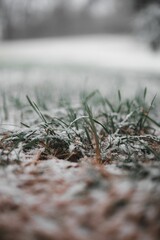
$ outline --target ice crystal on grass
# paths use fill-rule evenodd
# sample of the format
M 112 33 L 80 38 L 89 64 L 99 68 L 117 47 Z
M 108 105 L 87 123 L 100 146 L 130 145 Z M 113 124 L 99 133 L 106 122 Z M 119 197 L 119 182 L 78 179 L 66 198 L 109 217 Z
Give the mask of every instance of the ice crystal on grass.
M 155 96 L 149 106 L 145 101 L 147 92 L 145 88 L 143 98 L 138 97 L 133 100 L 124 100 L 122 103 L 122 98 L 120 92 L 118 93 L 119 101 L 117 106 L 101 95 L 99 91 L 95 91 L 83 98 L 82 104 L 74 107 L 69 104 L 66 105 L 66 109 L 61 116 L 61 114 L 53 117 L 49 113 L 41 111 L 38 105 L 27 96 L 27 99 L 34 113 L 38 115 L 39 119 L 37 123 L 32 122 L 32 126 L 23 123 L 24 128 L 10 133 L 2 138 L 1 143 L 2 150 L 8 151 L 8 155 L 14 150 L 20 160 L 21 152 L 27 153 L 33 149 L 41 149 L 41 153 L 38 159 L 47 159 L 53 156 L 75 162 L 82 158 L 87 157 L 95 158 L 101 163 L 117 161 L 117 164 L 129 162 L 135 163 L 136 162 L 150 160 L 159 160 L 159 152 L 158 148 L 160 140 L 154 133 L 154 126 L 159 127 L 159 123 L 154 119 L 150 113 L 153 111 Z M 100 102 L 98 104 L 94 105 L 95 99 Z

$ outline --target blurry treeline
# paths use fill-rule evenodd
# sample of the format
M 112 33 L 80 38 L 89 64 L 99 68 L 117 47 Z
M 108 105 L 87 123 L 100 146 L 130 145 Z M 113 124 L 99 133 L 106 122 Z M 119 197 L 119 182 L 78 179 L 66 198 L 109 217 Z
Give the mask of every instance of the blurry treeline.
M 130 0 L 61 0 L 0 0 L 0 18 L 1 36 L 4 39 L 27 38 L 34 37 L 57 36 L 70 35 L 98 33 L 113 32 L 122 31 L 120 32 L 128 31 L 130 27 L 126 19 L 130 18 L 130 11 L 129 13 L 130 5 Z
M 144 9 L 145 8 L 150 5 L 155 4 L 160 4 L 160 0 L 133 0 L 133 4 L 135 9 L 138 10 Z
M 75 35 L 84 34 L 113 33 L 121 33 L 130 32 L 132 29 L 132 23 L 136 13 L 147 7 L 150 4 L 155 3 L 159 4 L 160 0 L 95 0 L 0 0 L 0 38 L 10 40 L 19 38 L 23 38 L 57 36 Z
M 134 5 L 134 10 L 138 13 L 135 20 L 134 21 L 134 25 L 136 34 L 140 36 L 142 40 L 150 46 L 152 50 L 157 51 L 159 48 L 160 50 L 160 0 L 135 0 L 133 1 Z

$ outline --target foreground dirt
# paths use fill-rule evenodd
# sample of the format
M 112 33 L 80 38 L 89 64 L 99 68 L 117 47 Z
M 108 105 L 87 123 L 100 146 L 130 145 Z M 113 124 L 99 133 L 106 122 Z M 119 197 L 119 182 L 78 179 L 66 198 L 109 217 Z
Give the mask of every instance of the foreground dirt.
M 54 158 L 53 159 L 42 161 L 32 161 L 35 159 L 30 159 L 19 165 L 14 164 L 0 169 L 0 240 L 10 240 L 14 239 L 19 240 L 48 240 L 52 239 L 57 240 L 86 240 L 90 239 L 111 240 L 158 240 L 160 235 L 160 187 L 157 179 L 147 179 L 138 180 L 128 177 L 125 173 L 117 170 L 111 171 L 114 167 L 109 165 L 99 167 L 85 161 L 78 163 L 72 163 Z

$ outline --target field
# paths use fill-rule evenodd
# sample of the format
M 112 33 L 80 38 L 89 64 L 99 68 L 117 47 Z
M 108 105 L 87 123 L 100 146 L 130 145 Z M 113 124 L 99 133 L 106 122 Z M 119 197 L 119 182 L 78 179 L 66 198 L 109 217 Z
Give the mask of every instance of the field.
M 15 49 L 15 44 L 6 43 L 1 47 L 0 62 L 0 119 L 1 123 L 0 132 L 0 239 L 5 240 L 14 239 L 18 240 L 27 239 L 86 240 L 90 239 L 111 240 L 158 240 L 160 233 L 160 186 L 160 137 L 159 104 L 160 100 L 159 91 L 160 80 L 159 65 L 159 53 L 154 58 L 151 53 L 139 46 L 139 55 L 134 54 L 134 60 L 127 60 L 124 53 L 125 62 L 118 59 L 114 66 L 113 64 L 115 56 L 110 53 L 111 64 L 102 52 L 98 59 L 92 56 L 100 51 L 91 52 L 97 45 L 92 41 L 90 52 L 82 54 L 84 49 L 89 49 L 89 41 L 82 39 L 84 48 L 75 53 L 76 46 L 78 40 L 74 40 L 72 45 L 71 40 L 63 46 L 57 42 L 52 49 L 48 45 L 48 52 L 44 46 L 42 52 L 36 43 L 37 49 L 30 52 L 26 51 L 31 46 L 20 42 Z M 128 47 L 133 56 L 134 48 L 127 39 Z M 141 59 L 149 59 L 136 65 L 136 60 L 141 55 Z M 121 53 L 115 40 L 113 47 L 117 46 L 117 54 Z M 100 41 L 98 46 L 102 46 L 104 39 Z M 110 42 L 106 46 L 106 50 L 111 47 Z M 57 56 L 61 57 L 56 61 Z M 71 46 L 74 48 L 72 53 Z

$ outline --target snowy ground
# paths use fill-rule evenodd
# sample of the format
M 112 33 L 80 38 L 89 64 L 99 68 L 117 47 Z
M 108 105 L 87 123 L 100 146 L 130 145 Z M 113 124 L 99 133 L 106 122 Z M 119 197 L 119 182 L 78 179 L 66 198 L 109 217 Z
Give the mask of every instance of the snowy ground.
M 77 94 L 79 90 L 84 89 L 92 90 L 98 88 L 105 94 L 108 96 L 115 94 L 119 88 L 123 96 L 128 97 L 133 96 L 138 92 L 146 87 L 147 87 L 152 96 L 158 94 L 160 73 L 160 53 L 154 53 L 144 45 L 142 43 L 138 42 L 130 36 L 103 36 L 91 36 L 50 39 L 22 41 L 6 42 L 0 43 L 0 81 L 4 86 L 9 84 L 9 88 L 15 81 L 19 84 L 32 86 L 41 82 L 43 82 L 56 85 L 57 89 L 62 91 L 68 89 L 72 89 L 72 93 Z
M 156 54 L 150 51 L 147 47 L 142 45 L 142 43 L 137 43 L 133 37 L 129 36 L 117 36 L 105 35 L 103 36 L 99 36 L 67 38 L 41 40 L 19 41 L 3 43 L 0 44 L 0 62 L 1 64 L 6 62 L 23 63 L 29 62 L 39 64 L 37 63 L 50 64 L 56 64 L 79 65 L 92 66 L 123 70 L 130 70 L 135 71 L 160 73 L 160 54 Z

